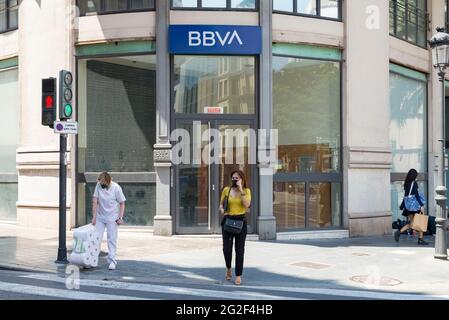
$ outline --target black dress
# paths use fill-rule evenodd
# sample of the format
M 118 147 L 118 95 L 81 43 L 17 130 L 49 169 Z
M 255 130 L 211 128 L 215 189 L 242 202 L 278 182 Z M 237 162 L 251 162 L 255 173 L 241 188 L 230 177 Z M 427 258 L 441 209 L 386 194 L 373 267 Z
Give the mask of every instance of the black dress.
M 419 196 L 418 187 L 418 185 L 416 181 L 414 181 L 411 193 L 410 194 L 411 195 L 415 195 L 416 198 L 421 207 L 424 206 Z M 409 211 L 405 208 L 404 201 L 402 201 L 400 208 L 401 209 L 403 209 L 403 211 L 402 215 L 404 216 L 408 216 L 411 214 L 415 214 L 420 212 L 420 210 L 416 211 Z M 405 184 L 404 187 L 404 197 L 409 195 L 411 185 L 412 182 Z

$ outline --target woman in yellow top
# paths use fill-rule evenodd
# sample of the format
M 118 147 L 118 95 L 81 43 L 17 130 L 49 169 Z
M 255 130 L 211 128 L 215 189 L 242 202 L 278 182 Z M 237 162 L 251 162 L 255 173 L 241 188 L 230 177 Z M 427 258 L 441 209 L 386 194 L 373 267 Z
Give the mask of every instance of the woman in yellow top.
M 242 231 L 238 234 L 233 234 L 229 233 L 222 228 L 223 244 L 223 250 L 226 266 L 226 280 L 231 280 L 232 278 L 231 264 L 232 260 L 232 254 L 233 240 L 235 237 L 236 265 L 236 275 L 235 284 L 240 285 L 242 282 L 241 278 L 243 269 L 244 253 L 245 242 L 247 233 L 247 222 L 245 217 L 247 210 L 251 204 L 251 192 L 249 188 L 247 188 L 245 176 L 243 172 L 238 170 L 231 173 L 232 185 L 233 186 L 224 188 L 221 195 L 220 206 L 220 213 L 224 214 L 222 225 L 222 227 L 226 219 L 235 219 L 244 221 Z M 228 207 L 226 213 L 224 210 L 223 204 L 226 197 L 228 198 Z

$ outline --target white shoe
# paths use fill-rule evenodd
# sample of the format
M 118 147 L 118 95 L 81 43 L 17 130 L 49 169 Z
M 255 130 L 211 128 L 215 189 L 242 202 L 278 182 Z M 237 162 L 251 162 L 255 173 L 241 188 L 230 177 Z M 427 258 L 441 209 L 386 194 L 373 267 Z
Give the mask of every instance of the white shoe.
M 116 268 L 116 263 L 115 262 L 111 262 L 109 265 L 108 269 L 111 270 L 115 270 Z

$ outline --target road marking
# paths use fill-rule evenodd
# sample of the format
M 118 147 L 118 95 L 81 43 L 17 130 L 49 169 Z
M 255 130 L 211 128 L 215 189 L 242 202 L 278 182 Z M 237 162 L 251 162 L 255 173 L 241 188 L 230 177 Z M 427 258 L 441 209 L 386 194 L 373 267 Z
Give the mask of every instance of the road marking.
M 183 295 L 214 298 L 221 299 L 255 300 L 274 300 L 285 299 L 297 300 L 299 299 L 286 296 L 272 295 L 256 292 L 248 291 L 235 291 L 229 292 L 220 290 L 200 289 L 189 287 L 166 286 L 140 283 L 135 283 L 112 281 L 107 281 L 84 279 L 80 279 L 80 287 L 85 286 L 92 286 L 113 289 L 138 291 L 142 292 L 178 295 Z M 65 279 L 52 274 L 34 274 L 32 275 L 25 275 L 20 277 L 26 278 L 30 278 L 39 280 L 56 282 L 61 283 L 65 283 Z
M 412 255 L 416 253 L 415 251 L 399 250 L 395 250 L 391 252 L 394 254 L 410 255 Z
M 334 289 L 309 288 L 285 287 L 254 286 L 241 286 L 242 288 L 251 289 L 267 290 L 284 292 L 297 293 L 302 293 L 324 295 L 352 297 L 375 299 L 400 300 L 449 300 L 449 295 L 420 295 L 384 292 L 379 292 L 355 290 Z
M 73 299 L 80 300 L 153 300 L 139 297 L 124 296 L 120 295 L 115 295 L 85 292 L 81 291 L 51 288 L 21 284 L 2 282 L 0 282 L 0 290 L 8 292 L 12 292 L 20 294 L 42 296 L 52 297 Z
M 189 278 L 199 280 L 203 280 L 207 281 L 216 282 L 216 279 L 195 274 L 195 273 L 187 271 L 182 271 L 178 270 L 168 269 L 167 271 L 180 274 L 181 275 L 187 278 Z

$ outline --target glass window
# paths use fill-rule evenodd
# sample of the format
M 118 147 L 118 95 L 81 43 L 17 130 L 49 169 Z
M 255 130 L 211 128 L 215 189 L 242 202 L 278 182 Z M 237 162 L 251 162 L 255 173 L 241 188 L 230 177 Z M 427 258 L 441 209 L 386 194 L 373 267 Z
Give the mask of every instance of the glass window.
M 426 105 L 427 95 L 426 83 L 416 80 L 394 73 L 390 73 L 390 108 L 391 112 L 390 129 L 390 141 L 392 146 L 393 160 L 392 172 L 399 173 L 407 173 L 409 169 L 413 168 L 420 172 L 427 172 L 427 145 L 426 141 L 427 121 L 427 109 Z
M 17 182 L 11 182 L 11 175 L 17 178 L 16 159 L 16 150 L 19 145 L 20 132 L 19 121 L 19 102 L 18 79 L 18 68 L 0 71 L 0 93 L 3 103 L 0 103 L 0 135 L 0 220 L 14 220 L 16 217 L 16 203 L 18 199 L 18 186 Z
M 205 8 L 226 8 L 226 0 L 202 0 L 202 7 Z
M 118 183 L 122 188 L 124 195 L 126 199 L 124 221 L 126 225 L 137 226 L 152 226 L 154 223 L 154 217 L 156 210 L 156 184 L 134 184 Z M 85 202 L 86 222 L 90 222 L 92 219 L 92 199 L 96 184 L 94 183 L 85 184 L 86 201 Z
M 308 228 L 322 228 L 337 227 L 341 225 L 340 216 L 341 218 L 341 203 L 340 205 L 341 197 L 341 183 L 336 183 L 321 182 L 319 183 L 310 183 L 308 205 Z
M 445 17 L 446 31 L 449 30 L 449 0 L 446 0 L 445 3 Z
M 278 231 L 286 231 L 290 229 L 323 228 L 339 227 L 341 224 L 341 183 L 306 183 L 284 182 L 275 182 L 273 188 L 273 211 L 276 218 L 277 227 Z M 308 194 L 308 201 L 306 204 L 307 192 Z
M 10 0 L 10 7 L 8 12 L 9 16 L 9 26 L 11 29 L 19 27 L 18 26 L 18 0 L 12 1 L 14 0 Z
M 172 7 L 175 9 L 186 8 L 190 8 L 207 9 L 205 10 L 214 9 L 233 9 L 252 10 L 256 9 L 256 0 L 172 0 Z
M 340 19 L 340 12 L 341 0 L 273 0 L 273 11 L 283 12 L 287 12 L 295 14 L 303 15 L 324 17 L 334 19 Z
M 127 174 L 131 175 L 135 172 L 141 172 L 147 175 L 154 172 L 153 153 L 153 147 L 156 142 L 156 55 L 138 55 L 80 60 L 78 67 L 79 72 L 78 81 L 79 92 L 78 97 L 78 121 L 82 129 L 78 135 L 78 170 L 79 174 L 90 173 L 95 173 L 95 181 L 90 180 L 79 184 L 78 193 L 79 208 L 86 208 L 86 213 L 81 213 L 77 223 L 83 223 L 90 211 L 91 199 L 97 174 L 103 171 L 110 171 L 114 180 L 114 172 L 121 172 L 121 179 L 132 181 Z M 117 180 L 122 187 L 127 198 L 126 209 L 128 224 L 145 225 L 151 225 L 155 209 L 155 183 L 121 183 Z
M 341 172 L 340 157 L 340 64 L 336 62 L 273 56 L 273 127 L 278 130 L 278 157 L 280 162 L 278 171 L 285 172 L 308 173 L 324 173 Z
M 339 1 L 335 0 L 321 0 L 320 3 L 320 15 L 324 17 L 327 17 L 337 19 L 339 18 Z
M 419 173 L 418 180 L 420 190 L 425 196 L 427 189 L 427 179 L 421 177 L 426 177 L 427 169 L 427 99 L 427 82 L 416 80 L 390 71 L 390 140 L 392 148 L 393 165 L 392 163 L 391 204 L 393 222 L 397 219 L 405 220 L 399 207 L 402 201 L 404 195 L 403 182 L 408 171 L 412 168 L 416 169 Z
M 16 203 L 18 199 L 18 183 L 0 183 L 0 220 L 16 220 Z
M 7 23 L 6 14 L 6 10 L 1 10 L 0 8 L 0 31 L 5 31 L 6 29 Z
M 97 12 L 101 12 L 102 11 L 101 6 L 101 0 L 79 0 L 78 3 L 79 8 L 80 12 L 80 15 L 84 15 L 87 13 Z
M 105 1 L 105 11 L 118 11 L 122 10 L 123 11 L 127 9 L 127 0 L 107 0 L 109 1 Z
M 427 31 L 427 0 L 390 0 L 390 33 L 399 38 L 416 44 L 423 47 L 426 47 Z
M 217 56 L 183 56 L 179 55 L 174 57 L 174 110 L 178 113 L 208 113 L 210 109 L 219 110 L 216 108 L 207 108 L 210 107 L 218 107 L 221 112 L 227 114 L 251 114 L 255 112 L 255 61 L 254 57 L 247 57 L 229 56 L 225 57 Z
M 274 186 L 274 212 L 279 230 L 341 227 L 341 173 L 342 167 L 340 162 L 341 146 L 341 86 L 340 82 L 341 72 L 339 62 L 289 57 L 273 56 L 273 128 L 278 130 L 278 163 Z
M 154 2 L 154 0 L 131 0 L 131 5 L 130 9 L 140 9 L 153 8 L 155 7 Z
M 312 15 L 316 15 L 317 13 L 317 9 L 316 4 L 317 6 L 316 0 L 297 0 L 297 8 L 296 12 L 304 14 Z
M 172 4 L 174 8 L 196 8 L 198 4 L 198 1 L 196 0 L 172 0 Z
M 78 0 L 78 5 L 80 12 L 81 16 L 85 15 L 89 13 L 96 13 L 100 14 L 114 12 L 141 10 L 155 10 L 155 0 Z
M 82 170 L 88 172 L 99 172 L 103 171 L 128 172 L 153 171 L 153 146 L 156 140 L 155 117 L 155 56 L 132 56 L 126 57 L 88 60 L 86 64 L 87 88 L 86 96 L 87 104 L 87 113 L 80 113 L 81 121 L 85 122 L 86 128 L 85 136 L 78 138 L 84 142 L 79 144 L 79 165 Z
M 16 150 L 19 144 L 19 137 L 20 133 L 19 126 L 19 102 L 18 79 L 18 70 L 16 69 L 5 71 L 0 71 L 0 97 L 2 97 L 2 103 L 0 103 L 0 128 L 2 134 L 0 134 L 0 173 L 16 173 Z
M 231 0 L 231 8 L 246 9 L 255 9 L 256 7 L 256 0 Z
M 293 12 L 293 3 L 295 3 L 291 0 L 273 0 L 273 9 L 274 11 L 278 11 Z
M 305 228 L 305 183 L 275 182 L 273 188 L 274 195 L 273 196 L 273 213 L 275 217 L 278 231 L 293 229 L 300 229 Z
M 0 32 L 2 32 L 12 30 L 17 28 L 18 26 L 18 0 L 0 0 Z

